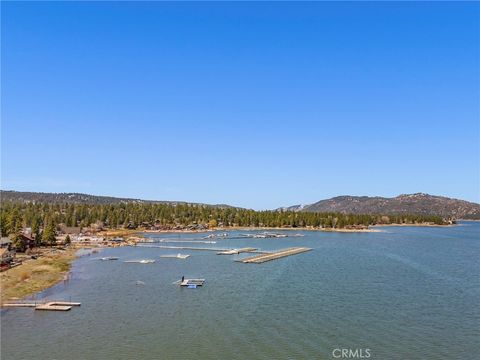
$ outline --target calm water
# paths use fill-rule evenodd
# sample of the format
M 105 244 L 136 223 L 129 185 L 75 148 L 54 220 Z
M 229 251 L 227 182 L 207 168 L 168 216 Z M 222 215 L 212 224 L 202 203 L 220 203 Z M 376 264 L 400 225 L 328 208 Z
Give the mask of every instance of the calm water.
M 174 250 L 128 247 L 104 250 L 100 253 L 78 258 L 73 267 L 72 280 L 67 284 L 60 284 L 37 296 L 82 302 L 82 306 L 67 312 L 42 312 L 29 309 L 2 309 L 1 320 L 2 359 L 319 359 L 333 359 L 332 352 L 335 348 L 370 349 L 371 359 L 478 359 L 480 330 L 480 223 L 466 222 L 460 226 L 447 228 L 384 227 L 385 232 L 357 234 L 306 232 L 304 237 L 276 239 L 218 240 L 217 244 L 201 244 L 202 247 L 235 247 L 252 246 L 267 250 L 295 246 L 309 246 L 314 251 L 259 265 L 234 262 L 235 256 L 216 256 L 215 252 L 181 251 L 193 255 L 186 260 L 160 259 L 160 255 L 178 253 Z M 182 276 L 207 278 L 204 288 L 184 289 L 171 284 Z M 189 240 L 198 234 L 155 234 L 153 237 Z M 152 258 L 158 261 L 154 264 L 126 264 L 122 260 Z M 119 256 L 120 261 L 97 261 L 97 256 Z M 146 283 L 143 287 L 135 285 L 137 279 Z

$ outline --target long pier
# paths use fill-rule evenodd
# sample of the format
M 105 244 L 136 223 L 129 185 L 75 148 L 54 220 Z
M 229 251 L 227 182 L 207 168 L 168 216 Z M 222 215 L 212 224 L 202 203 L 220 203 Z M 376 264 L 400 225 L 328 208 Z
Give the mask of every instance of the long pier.
M 312 250 L 311 248 L 299 247 L 293 247 L 295 248 L 290 248 L 277 251 L 265 254 L 258 255 L 241 259 L 235 261 L 246 263 L 254 263 L 258 264 L 273 260 L 279 259 L 281 258 L 298 254 Z
M 155 248 L 167 249 L 188 250 L 209 251 L 217 251 L 217 252 L 230 250 L 231 249 L 215 248 L 194 247 L 184 246 L 172 246 L 152 245 L 141 245 L 136 247 Z
M 214 240 L 184 240 L 166 239 L 159 239 L 161 240 L 153 241 L 140 241 L 136 243 L 139 244 L 149 244 L 168 243 L 183 243 L 210 244 L 214 244 L 217 242 Z
M 231 255 L 240 253 L 247 252 L 262 254 L 266 254 L 271 252 L 261 251 L 255 248 L 228 249 L 224 248 L 208 247 L 210 248 L 202 247 L 176 246 L 149 245 L 142 245 L 137 247 L 156 248 L 166 249 L 185 250 L 208 251 L 214 251 L 221 255 Z

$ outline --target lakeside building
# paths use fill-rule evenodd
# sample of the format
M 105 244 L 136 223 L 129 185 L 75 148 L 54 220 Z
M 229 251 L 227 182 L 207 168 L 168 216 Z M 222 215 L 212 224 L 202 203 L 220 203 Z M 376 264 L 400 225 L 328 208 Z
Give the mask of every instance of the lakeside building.
M 21 241 L 23 242 L 25 249 L 32 249 L 36 246 L 36 242 L 35 238 L 30 235 L 28 235 L 23 233 L 19 236 L 21 236 Z

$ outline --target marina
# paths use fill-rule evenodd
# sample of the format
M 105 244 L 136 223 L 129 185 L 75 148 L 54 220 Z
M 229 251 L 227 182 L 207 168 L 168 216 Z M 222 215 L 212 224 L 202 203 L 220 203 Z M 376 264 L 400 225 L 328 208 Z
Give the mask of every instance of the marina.
M 295 255 L 312 250 L 311 248 L 301 247 L 296 247 L 278 250 L 268 251 L 259 250 L 253 247 L 247 247 L 235 249 L 208 248 L 173 246 L 150 246 L 140 246 L 143 247 L 151 248 L 150 247 L 166 249 L 188 250 L 207 251 L 213 251 L 217 252 L 217 255 L 238 255 L 242 253 L 255 253 L 259 255 L 237 260 L 237 262 L 250 263 L 258 263 L 258 264 L 273 260 L 279 259 L 285 257 Z M 163 255 L 159 257 L 177 258 L 178 255 Z

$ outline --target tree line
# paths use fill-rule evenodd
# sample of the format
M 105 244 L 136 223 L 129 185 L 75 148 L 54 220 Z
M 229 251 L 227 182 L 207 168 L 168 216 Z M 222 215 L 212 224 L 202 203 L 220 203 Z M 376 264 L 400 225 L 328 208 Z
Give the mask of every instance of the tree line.
M 445 220 L 438 216 L 431 216 L 407 214 L 397 215 L 359 215 L 355 214 L 302 212 L 286 211 L 257 211 L 249 209 L 226 207 L 217 207 L 194 204 L 175 204 L 127 203 L 103 205 L 75 204 L 7 203 L 0 208 L 0 227 L 2 236 L 14 236 L 21 232 L 22 228 L 29 227 L 34 235 L 45 238 L 45 242 L 52 241 L 58 224 L 74 227 L 88 227 L 92 224 L 100 222 L 106 227 L 111 229 L 124 228 L 135 228 L 143 226 L 162 226 L 166 228 L 177 226 L 188 226 L 194 224 L 203 224 L 207 227 L 221 226 L 226 227 L 287 227 L 346 228 L 356 226 L 366 226 L 378 224 L 408 224 L 423 223 L 446 224 Z

